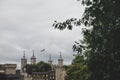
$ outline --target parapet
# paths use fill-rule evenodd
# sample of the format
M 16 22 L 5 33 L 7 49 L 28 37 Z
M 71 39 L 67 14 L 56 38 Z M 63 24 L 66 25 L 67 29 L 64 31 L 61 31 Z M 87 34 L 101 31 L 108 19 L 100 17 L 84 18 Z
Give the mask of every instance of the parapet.
M 17 64 L 4 64 L 4 67 L 7 68 L 16 68 L 17 66 Z

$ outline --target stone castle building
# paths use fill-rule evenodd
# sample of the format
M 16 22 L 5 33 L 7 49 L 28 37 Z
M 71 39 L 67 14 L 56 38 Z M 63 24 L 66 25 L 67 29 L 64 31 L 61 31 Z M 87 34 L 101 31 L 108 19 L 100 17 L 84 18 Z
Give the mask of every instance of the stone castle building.
M 0 80 L 23 80 L 23 76 L 17 71 L 19 70 L 16 70 L 17 64 L 0 64 Z
M 62 56 L 60 51 L 60 55 L 58 60 L 58 64 L 56 65 L 52 63 L 51 55 L 49 55 L 48 65 L 49 64 L 50 64 L 52 68 L 53 69 L 47 72 L 34 72 L 30 75 L 29 75 L 23 71 L 25 70 L 23 68 L 26 64 L 27 66 L 27 58 L 25 56 L 25 51 L 24 54 L 22 58 L 21 59 L 21 74 L 25 75 L 24 76 L 24 80 L 64 80 L 66 73 L 65 68 L 63 66 L 63 61 Z M 34 50 L 33 49 L 33 54 L 31 58 L 31 64 L 36 64 L 36 58 L 34 54 Z
M 7 74 L 16 74 L 16 69 L 17 65 L 15 64 L 0 64 L 0 73 Z

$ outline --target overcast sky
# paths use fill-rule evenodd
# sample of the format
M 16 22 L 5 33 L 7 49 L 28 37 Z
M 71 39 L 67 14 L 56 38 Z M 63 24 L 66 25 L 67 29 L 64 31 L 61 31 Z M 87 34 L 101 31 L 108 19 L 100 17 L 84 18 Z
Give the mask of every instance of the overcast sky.
M 23 51 L 26 51 L 26 56 L 28 60 L 29 63 L 30 61 L 30 57 L 32 56 L 32 52 L 33 48 L 35 51 L 35 55 L 37 59 L 37 61 L 41 61 L 42 60 L 47 61 L 49 53 L 51 53 L 53 63 L 57 63 L 57 60 L 59 56 L 60 50 L 62 53 L 62 54 L 64 61 L 65 64 L 70 64 L 73 58 L 72 44 L 73 46 L 74 42 L 75 41 L 82 38 L 81 33 L 81 28 L 79 27 L 74 28 L 72 31 L 68 30 L 65 30 L 61 31 L 53 28 L 52 25 L 53 24 L 55 20 L 60 21 L 64 21 L 69 18 L 73 17 L 77 18 L 81 18 L 81 16 L 84 10 L 84 7 L 76 0 L 0 0 L 0 63 L 14 63 L 18 64 L 18 67 L 20 67 L 20 60 L 23 55 Z M 43 49 L 47 49 L 43 52 L 41 52 L 39 51 Z

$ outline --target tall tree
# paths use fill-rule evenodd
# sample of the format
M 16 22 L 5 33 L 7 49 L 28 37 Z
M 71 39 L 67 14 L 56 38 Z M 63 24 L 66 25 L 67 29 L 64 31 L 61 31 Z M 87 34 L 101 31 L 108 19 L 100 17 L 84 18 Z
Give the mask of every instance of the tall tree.
M 84 55 L 86 55 L 87 58 L 88 68 L 91 72 L 92 73 L 90 77 L 89 76 L 89 80 L 119 80 L 120 78 L 120 34 L 119 36 L 120 32 L 120 0 L 81 0 L 82 4 L 85 5 L 85 10 L 82 19 L 78 20 L 74 18 L 69 19 L 64 22 L 57 22 L 56 20 L 53 26 L 56 28 L 61 29 L 59 30 L 65 29 L 67 28 L 71 30 L 72 29 L 72 25 L 76 24 L 79 25 L 82 23 L 83 24 L 87 27 L 92 27 L 89 29 L 83 29 L 83 34 L 84 38 L 83 40 L 83 45 L 82 45 L 81 46 L 79 41 L 77 44 L 78 46 L 74 45 L 74 50 L 78 51 L 78 52 L 82 50 L 83 47 L 85 48 Z M 85 46 L 83 46 L 84 45 L 85 44 Z
M 76 55 L 74 60 L 73 58 L 72 64 L 68 66 L 70 67 L 67 68 L 67 75 L 65 79 L 66 80 L 87 80 L 89 78 L 90 74 L 89 70 L 88 72 L 88 67 L 86 63 L 86 61 L 82 55 L 80 54 L 78 55 Z

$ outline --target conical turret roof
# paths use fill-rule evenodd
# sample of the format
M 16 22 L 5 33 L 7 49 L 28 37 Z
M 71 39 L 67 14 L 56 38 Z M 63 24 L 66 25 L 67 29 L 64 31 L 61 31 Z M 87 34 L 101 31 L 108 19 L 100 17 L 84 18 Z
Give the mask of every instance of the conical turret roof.
M 25 51 L 23 51 L 23 57 L 20 59 L 26 60 L 25 53 Z
M 34 51 L 33 49 L 33 54 L 31 58 L 32 59 L 36 59 L 36 57 L 34 55 Z
M 60 55 L 58 60 L 63 60 L 62 57 L 62 55 L 60 51 Z

